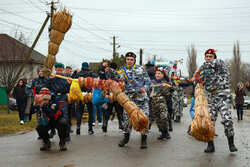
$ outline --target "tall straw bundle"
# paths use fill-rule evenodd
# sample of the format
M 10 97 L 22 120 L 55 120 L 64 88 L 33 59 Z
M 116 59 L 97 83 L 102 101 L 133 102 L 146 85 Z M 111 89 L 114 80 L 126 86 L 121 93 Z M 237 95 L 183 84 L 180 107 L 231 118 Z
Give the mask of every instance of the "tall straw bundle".
M 51 72 L 53 71 L 47 67 L 43 67 L 42 71 L 44 76 L 46 77 L 50 76 Z
M 56 30 L 51 30 L 50 35 L 50 42 L 52 42 L 58 45 L 60 45 L 64 38 L 65 34 Z
M 67 13 L 66 9 L 61 10 L 63 11 L 59 11 L 54 14 L 52 18 L 52 29 L 56 30 L 60 32 L 65 33 L 69 30 L 72 24 L 72 16 L 68 11 Z
M 46 56 L 45 61 L 45 67 L 51 69 L 52 69 L 55 64 L 56 60 L 55 56 L 54 55 L 50 55 L 50 54 Z
M 110 89 L 111 89 L 113 94 L 116 96 L 120 93 L 122 92 L 122 91 L 118 84 L 116 83 L 118 82 L 112 82 L 111 86 L 110 84 Z
M 131 100 L 129 98 L 125 93 L 121 92 L 123 93 L 119 93 L 117 96 L 118 103 L 122 106 L 124 106 L 125 103 Z
M 215 130 L 214 125 L 209 114 L 208 107 L 205 97 L 204 89 L 202 85 L 200 84 L 198 84 L 195 89 L 195 93 L 196 97 L 195 102 L 195 115 L 191 125 L 191 130 L 190 134 L 197 140 L 206 142 L 211 141 L 212 141 L 215 135 Z
M 132 101 L 128 101 L 124 104 L 123 108 L 124 106 L 124 110 L 129 114 L 127 115 L 131 115 L 131 114 L 134 110 L 138 110 L 138 109 L 137 105 L 133 102 Z
M 59 45 L 56 44 L 52 42 L 49 42 L 48 51 L 49 54 L 52 55 L 56 55 L 58 53 L 59 49 Z

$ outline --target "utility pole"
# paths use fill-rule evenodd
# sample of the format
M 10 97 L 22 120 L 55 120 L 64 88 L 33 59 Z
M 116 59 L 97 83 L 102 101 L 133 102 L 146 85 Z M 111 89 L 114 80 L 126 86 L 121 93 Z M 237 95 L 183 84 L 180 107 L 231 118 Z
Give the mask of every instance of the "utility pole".
M 143 51 L 144 50 L 140 49 L 140 57 L 139 64 L 142 65 L 142 57 Z
M 155 54 L 153 60 L 155 61 L 156 60 L 156 56 Z
M 59 1 L 55 2 L 53 1 L 55 0 L 52 0 L 51 3 L 47 3 L 48 6 L 49 4 L 51 9 L 50 16 L 50 26 L 48 32 L 49 30 L 49 34 L 52 29 L 52 18 L 54 14 L 54 12 L 56 9 L 54 5 L 58 3 L 59 3 Z
M 110 45 L 113 45 L 113 60 L 115 58 L 116 54 L 116 45 L 117 45 L 119 44 L 115 42 L 116 38 L 117 37 L 113 36 L 113 43 Z M 118 47 L 119 47 L 119 46 L 118 45 Z

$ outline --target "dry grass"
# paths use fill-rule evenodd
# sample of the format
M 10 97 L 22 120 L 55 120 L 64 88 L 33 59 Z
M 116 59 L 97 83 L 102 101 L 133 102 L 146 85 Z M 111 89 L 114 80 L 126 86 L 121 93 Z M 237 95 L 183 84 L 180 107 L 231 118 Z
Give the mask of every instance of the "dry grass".
M 12 111 L 9 115 L 6 110 L 2 109 L 0 109 L 0 136 L 7 135 L 7 134 L 11 134 L 19 132 L 27 132 L 36 128 L 37 124 L 37 122 L 35 117 L 34 115 L 32 121 L 28 122 L 24 122 L 26 123 L 23 125 L 18 124 L 20 123 L 19 116 L 17 111 Z

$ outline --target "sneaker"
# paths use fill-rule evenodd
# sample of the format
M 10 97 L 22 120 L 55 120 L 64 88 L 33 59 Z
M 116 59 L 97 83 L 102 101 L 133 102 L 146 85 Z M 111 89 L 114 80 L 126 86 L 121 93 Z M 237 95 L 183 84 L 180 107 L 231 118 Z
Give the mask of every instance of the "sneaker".
M 98 123 L 99 126 L 102 126 L 102 123 Z
M 24 125 L 24 121 L 22 119 L 20 122 L 20 125 Z
M 95 126 L 95 123 L 92 123 L 92 126 Z

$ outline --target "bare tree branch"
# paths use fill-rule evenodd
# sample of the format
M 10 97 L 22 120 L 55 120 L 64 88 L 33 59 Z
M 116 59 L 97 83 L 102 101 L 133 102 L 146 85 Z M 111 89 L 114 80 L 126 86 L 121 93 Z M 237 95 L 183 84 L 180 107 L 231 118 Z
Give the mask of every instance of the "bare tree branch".
M 188 54 L 187 63 L 187 68 L 189 75 L 190 79 L 192 77 L 194 73 L 197 68 L 197 64 L 196 62 L 197 56 L 197 52 L 195 48 L 195 46 L 193 43 L 187 50 Z

